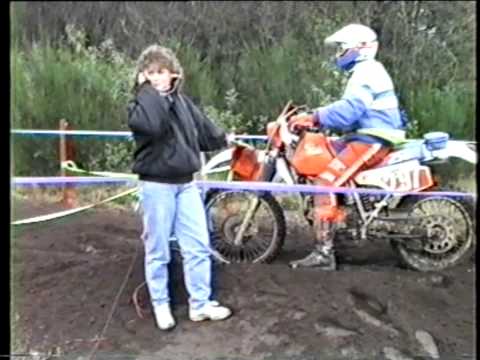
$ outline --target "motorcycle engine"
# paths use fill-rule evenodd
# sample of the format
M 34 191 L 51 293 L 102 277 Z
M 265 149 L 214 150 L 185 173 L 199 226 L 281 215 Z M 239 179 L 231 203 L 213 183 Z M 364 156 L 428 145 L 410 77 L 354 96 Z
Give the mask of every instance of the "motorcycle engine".
M 369 212 L 375 209 L 375 204 L 381 201 L 384 197 L 384 195 L 377 195 L 364 193 L 360 193 L 359 196 L 363 207 L 366 212 Z

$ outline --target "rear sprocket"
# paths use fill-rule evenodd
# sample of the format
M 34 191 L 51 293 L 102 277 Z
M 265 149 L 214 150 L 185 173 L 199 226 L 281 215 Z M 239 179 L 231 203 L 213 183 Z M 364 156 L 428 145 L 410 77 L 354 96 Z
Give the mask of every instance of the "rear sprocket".
M 474 229 L 471 218 L 466 208 L 459 202 L 450 198 L 441 196 L 435 196 L 418 200 L 412 204 L 409 210 L 409 216 L 416 217 L 425 217 L 421 224 L 425 229 L 427 234 L 427 238 L 423 240 L 423 245 L 421 249 L 415 250 L 400 242 L 393 242 L 392 245 L 406 265 L 414 269 L 421 271 L 438 271 L 455 265 L 462 261 L 472 246 L 474 235 Z

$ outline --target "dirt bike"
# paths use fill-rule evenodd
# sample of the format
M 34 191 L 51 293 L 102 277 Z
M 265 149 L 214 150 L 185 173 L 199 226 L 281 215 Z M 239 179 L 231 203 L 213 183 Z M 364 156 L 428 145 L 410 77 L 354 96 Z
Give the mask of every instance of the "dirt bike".
M 438 271 L 459 263 L 471 249 L 475 240 L 473 202 L 464 197 L 441 195 L 416 195 L 411 193 L 439 190 L 431 165 L 453 156 L 476 164 L 476 144 L 449 140 L 448 134 L 439 132 L 426 133 L 422 140 L 412 140 L 393 148 L 383 160 L 375 166 L 359 172 L 345 184 L 346 189 L 358 190 L 337 194 L 339 203 L 346 211 L 346 220 L 337 227 L 336 236 L 357 246 L 367 240 L 380 239 L 389 241 L 405 265 L 419 271 Z M 288 184 L 313 184 L 313 180 L 335 156 L 333 144 L 336 139 L 315 128 L 294 133 L 288 126 L 289 118 L 303 109 L 288 104 L 276 121 L 269 122 L 267 126 L 268 143 L 266 149 L 260 150 L 238 141 L 235 147 L 213 157 L 204 169 L 205 173 L 228 168 L 230 180 L 280 182 Z M 206 195 L 206 207 L 212 246 L 216 258 L 223 262 L 270 262 L 276 258 L 283 246 L 286 233 L 286 224 L 284 211 L 276 198 L 266 191 L 211 191 Z M 302 215 L 309 225 L 313 225 L 313 194 L 296 193 Z

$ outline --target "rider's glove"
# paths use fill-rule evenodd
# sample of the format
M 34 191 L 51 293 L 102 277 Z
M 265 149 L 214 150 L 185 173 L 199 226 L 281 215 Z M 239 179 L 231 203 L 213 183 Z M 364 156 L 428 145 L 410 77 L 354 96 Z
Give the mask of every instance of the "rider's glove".
M 292 116 L 289 121 L 288 126 L 291 131 L 296 131 L 308 128 L 312 128 L 316 126 L 317 124 L 316 120 L 313 114 L 298 114 L 300 115 Z

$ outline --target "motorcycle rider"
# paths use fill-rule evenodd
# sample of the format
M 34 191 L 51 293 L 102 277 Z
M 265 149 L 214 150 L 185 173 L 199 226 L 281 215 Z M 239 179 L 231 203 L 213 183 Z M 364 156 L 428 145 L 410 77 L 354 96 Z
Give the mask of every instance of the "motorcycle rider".
M 349 78 L 342 98 L 328 105 L 315 109 L 313 114 L 304 113 L 292 117 L 289 124 L 291 130 L 315 127 L 347 132 L 347 135 L 334 142 L 335 157 L 314 181 L 315 184 L 328 187 L 335 186 L 342 186 L 360 170 L 373 166 L 388 153 L 392 145 L 405 140 L 404 122 L 400 113 L 398 101 L 391 78 L 382 64 L 375 59 L 378 47 L 377 35 L 371 28 L 358 24 L 349 24 L 325 39 L 325 45 L 337 45 L 335 64 L 342 70 L 349 72 Z M 300 266 L 317 266 L 325 270 L 335 270 L 334 239 L 335 227 L 346 218 L 343 209 L 338 208 L 335 194 L 331 193 L 314 195 L 314 219 L 315 243 L 313 251 L 304 258 L 290 263 L 293 268 Z

